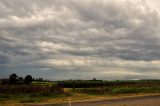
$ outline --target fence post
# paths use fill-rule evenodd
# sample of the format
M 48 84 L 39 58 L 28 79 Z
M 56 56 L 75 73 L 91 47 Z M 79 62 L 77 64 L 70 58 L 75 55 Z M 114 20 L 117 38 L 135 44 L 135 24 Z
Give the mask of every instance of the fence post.
M 69 106 L 71 106 L 71 101 L 69 97 Z

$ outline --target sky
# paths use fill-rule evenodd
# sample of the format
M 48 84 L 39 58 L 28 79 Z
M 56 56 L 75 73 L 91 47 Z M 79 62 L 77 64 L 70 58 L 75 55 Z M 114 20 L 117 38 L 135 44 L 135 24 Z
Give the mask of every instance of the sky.
M 0 78 L 7 78 L 11 73 L 15 73 L 19 76 L 23 76 L 30 74 L 34 77 L 38 78 L 41 77 L 47 79 L 57 80 L 70 79 L 92 79 L 94 78 L 106 80 L 147 79 L 160 79 L 160 0 L 0 0 Z

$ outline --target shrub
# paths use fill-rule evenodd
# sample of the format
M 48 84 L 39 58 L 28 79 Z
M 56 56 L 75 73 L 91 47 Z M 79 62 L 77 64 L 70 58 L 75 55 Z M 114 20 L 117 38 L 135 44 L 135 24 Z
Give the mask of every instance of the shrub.
M 17 75 L 14 73 L 12 73 L 9 77 L 9 81 L 11 84 L 15 84 L 17 81 Z
M 27 75 L 24 80 L 25 85 L 26 84 L 30 84 L 32 81 L 32 76 L 31 75 Z

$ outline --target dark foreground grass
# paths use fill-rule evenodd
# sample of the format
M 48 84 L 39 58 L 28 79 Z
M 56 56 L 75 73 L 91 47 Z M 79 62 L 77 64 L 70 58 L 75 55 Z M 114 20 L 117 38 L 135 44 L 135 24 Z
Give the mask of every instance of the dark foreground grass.
M 56 98 L 64 96 L 66 94 L 52 94 L 48 95 L 34 94 L 17 94 L 19 95 L 13 94 L 0 94 L 0 102 L 4 102 L 10 100 L 17 101 L 21 103 L 34 102 L 40 102 L 46 99 L 52 98 Z
M 2 85 L 4 86 L 0 86 L 0 102 L 6 101 L 9 100 L 14 100 L 18 101 L 22 103 L 29 102 L 39 102 L 45 99 L 53 97 L 51 98 L 54 98 L 59 96 L 63 96 L 65 94 L 63 88 L 59 86 L 55 85 Z
M 9 100 L 16 101 L 20 103 L 28 103 L 37 102 L 41 102 L 45 100 L 47 100 L 51 98 L 54 99 L 52 98 L 57 98 L 68 97 L 72 95 L 68 93 L 63 93 L 65 94 L 52 94 L 45 96 L 46 95 L 36 94 L 17 94 L 19 95 L 13 94 L 0 94 L 0 103 L 1 103 L 5 102 Z
M 52 93 L 56 94 L 60 94 L 63 93 L 63 88 L 59 86 L 53 85 L 49 86 L 51 85 L 40 86 L 42 85 L 3 85 L 5 86 L 0 86 L 0 93 L 7 94 L 26 94 L 39 93 L 43 95 L 43 94 L 46 95 Z

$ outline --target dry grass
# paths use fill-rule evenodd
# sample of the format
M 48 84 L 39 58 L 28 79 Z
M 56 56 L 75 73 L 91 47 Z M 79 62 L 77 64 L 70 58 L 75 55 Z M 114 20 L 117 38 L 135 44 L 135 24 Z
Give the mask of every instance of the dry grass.
M 90 95 L 84 94 L 74 93 L 72 96 L 68 97 L 65 97 L 53 98 L 42 101 L 42 103 L 48 103 L 46 104 L 50 103 L 48 104 L 52 103 L 50 104 L 64 103 L 68 103 L 69 98 L 70 98 L 71 102 L 78 102 L 93 101 L 105 100 L 116 99 L 124 98 L 137 97 L 143 96 L 156 95 L 160 95 L 160 94 L 147 94 L 143 93 L 137 94 L 125 94 L 111 95 Z
M 2 103 L 0 103 L 0 106 L 24 106 L 24 104 L 20 103 L 17 102 L 17 101 L 9 100 L 11 101 L 6 101 Z
M 143 99 L 145 100 L 141 99 L 143 100 L 139 99 L 141 100 L 137 99 L 136 101 L 131 101 L 119 102 L 110 104 L 98 105 L 101 106 L 160 106 L 160 100 L 158 99 L 151 98 L 149 99 Z
M 93 101 L 105 100 L 116 99 L 124 98 L 137 97 L 143 96 L 156 95 L 160 95 L 160 94 L 157 93 L 157 94 L 140 93 L 136 94 L 125 94 L 109 95 L 91 95 L 85 94 L 75 93 L 71 94 L 73 95 L 66 96 L 62 96 L 54 98 L 49 98 L 45 99 L 42 101 L 38 103 L 39 102 L 35 103 L 31 103 L 34 104 L 51 104 L 64 103 L 68 103 L 69 97 L 72 103 L 73 102 L 78 102 Z M 7 100 L 9 101 L 6 101 L 2 103 L 0 103 L 0 106 L 23 106 L 25 104 L 32 104 L 30 103 L 22 103 L 24 104 L 17 102 L 19 101 L 14 100 L 16 101 Z M 128 106 L 128 104 L 117 104 L 115 105 L 106 105 L 108 106 Z M 65 92 L 70 92 L 70 89 L 65 89 Z M 104 106 L 105 106 L 105 105 L 101 105 Z

